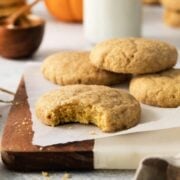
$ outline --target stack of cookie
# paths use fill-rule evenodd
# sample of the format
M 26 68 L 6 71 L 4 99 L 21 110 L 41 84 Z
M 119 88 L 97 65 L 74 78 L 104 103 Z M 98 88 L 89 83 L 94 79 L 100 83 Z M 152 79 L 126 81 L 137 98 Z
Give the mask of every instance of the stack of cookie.
M 131 94 L 137 99 L 141 102 L 147 104 L 155 106 L 164 107 L 176 107 L 180 106 L 180 69 L 173 69 L 173 67 L 177 62 L 178 55 L 177 51 L 175 47 L 164 42 L 156 40 L 138 39 L 131 38 L 129 39 L 120 39 L 108 41 L 98 44 L 92 51 L 90 57 L 91 61 L 96 67 L 118 73 L 130 74 L 137 75 L 131 80 L 129 89 Z
M 165 8 L 164 19 L 164 20 L 166 24 L 171 26 L 174 27 L 180 27 L 180 0 L 162 0 L 162 3 Z
M 155 5 L 160 4 L 161 0 L 142 0 L 144 4 Z
M 20 7 L 26 3 L 26 1 L 24 0 L 0 0 L 0 18 L 6 17 L 17 11 Z
M 140 120 L 140 107 L 139 102 L 155 106 L 164 107 L 176 107 L 180 106 L 180 69 L 173 69 L 173 66 L 176 64 L 178 55 L 175 47 L 164 42 L 156 40 L 152 40 L 137 38 L 130 38 L 126 39 L 119 39 L 109 40 L 98 44 L 89 52 L 62 52 L 48 57 L 43 63 L 41 67 L 42 72 L 45 78 L 54 83 L 65 86 L 58 90 L 48 92 L 39 99 L 36 105 L 36 113 L 38 118 L 44 123 L 51 126 L 55 126 L 62 123 L 77 122 L 87 124 L 91 123 L 96 125 L 105 132 L 111 132 L 128 128 L 135 126 Z M 129 88 L 131 95 L 124 91 L 108 87 L 105 85 L 116 85 L 128 80 L 133 77 L 130 82 Z
M 54 83 L 62 85 L 80 84 L 93 85 L 116 85 L 128 80 L 132 75 L 136 76 L 130 81 L 130 92 L 139 100 L 144 103 L 164 107 L 176 107 L 180 105 L 180 86 L 179 82 L 180 70 L 171 68 L 176 65 L 178 54 L 175 47 L 164 42 L 156 40 L 152 40 L 140 38 L 128 38 L 126 39 L 119 39 L 109 40 L 98 44 L 89 52 L 64 52 L 52 55 L 45 60 L 41 68 L 44 77 Z M 169 88 L 169 93 L 165 92 Z M 175 92 L 178 94 L 173 94 Z
M 99 85 L 113 85 L 118 84 L 127 80 L 130 76 L 125 74 L 117 73 L 112 72 L 97 68 L 97 67 L 92 65 L 89 58 L 90 54 L 89 52 L 62 52 L 50 56 L 44 61 L 42 65 L 41 70 L 45 78 L 49 80 L 54 83 L 62 85 L 79 84 L 93 85 L 91 84 Z

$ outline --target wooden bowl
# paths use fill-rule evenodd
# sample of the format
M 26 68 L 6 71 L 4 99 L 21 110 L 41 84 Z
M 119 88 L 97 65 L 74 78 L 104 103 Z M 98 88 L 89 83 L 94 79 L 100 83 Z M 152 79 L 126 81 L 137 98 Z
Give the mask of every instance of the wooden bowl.
M 37 16 L 31 14 L 26 16 L 26 23 L 19 23 L 19 25 L 12 27 L 5 25 L 1 24 L 0 27 L 0 55 L 7 58 L 15 59 L 27 57 L 33 55 L 33 54 L 39 47 L 42 41 L 44 33 L 45 21 Z

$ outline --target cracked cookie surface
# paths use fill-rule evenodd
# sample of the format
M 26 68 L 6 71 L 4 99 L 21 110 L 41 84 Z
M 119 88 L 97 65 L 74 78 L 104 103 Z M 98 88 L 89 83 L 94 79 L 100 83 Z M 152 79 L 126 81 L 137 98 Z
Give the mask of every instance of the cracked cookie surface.
M 119 84 L 128 79 L 129 79 L 129 75 L 120 74 L 107 71 L 99 69 L 94 66 L 90 63 L 89 57 L 89 53 L 87 52 L 62 52 L 50 56 L 44 61 L 41 67 L 41 70 L 45 78 L 49 80 L 54 83 L 62 85 L 77 84 L 87 84 L 108 85 L 112 85 Z
M 130 93 L 135 97 L 141 102 L 145 104 L 162 107 L 176 107 L 180 106 L 180 69 L 172 69 L 156 74 L 143 75 L 139 76 L 138 76 L 132 79 L 130 83 Z
M 135 126 L 140 120 L 140 116 L 141 110 L 139 102 L 131 95 L 126 92 L 122 90 L 108 87 L 104 86 L 92 85 L 67 85 L 69 86 L 64 86 L 57 90 L 52 91 L 47 93 L 40 97 L 36 104 L 36 115 L 44 124 L 52 126 L 56 126 L 60 124 L 75 122 L 86 124 L 93 124 L 100 128 L 103 132 L 112 132 L 120 130 L 129 128 Z
M 177 51 L 175 47 L 164 42 L 156 40 L 152 40 L 140 38 L 130 38 L 126 39 L 117 39 L 105 41 L 96 45 L 92 50 L 90 56 L 91 61 L 96 67 L 118 73 L 144 74 L 149 73 L 153 73 L 168 69 L 172 67 L 176 64 L 178 55 Z

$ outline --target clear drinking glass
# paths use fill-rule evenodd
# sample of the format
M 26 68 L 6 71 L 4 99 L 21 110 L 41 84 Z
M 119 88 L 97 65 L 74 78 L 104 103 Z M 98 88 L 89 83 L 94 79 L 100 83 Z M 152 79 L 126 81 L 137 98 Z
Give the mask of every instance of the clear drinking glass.
M 129 37 L 140 37 L 141 35 L 141 21 L 142 13 L 141 0 L 84 0 L 84 30 L 85 36 L 90 42 L 95 43 L 108 39 L 112 38 Z

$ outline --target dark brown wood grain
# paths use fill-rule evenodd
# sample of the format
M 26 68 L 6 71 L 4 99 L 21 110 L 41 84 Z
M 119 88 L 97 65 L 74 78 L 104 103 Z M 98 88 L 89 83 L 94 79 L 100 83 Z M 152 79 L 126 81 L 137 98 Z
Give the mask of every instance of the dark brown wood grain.
M 27 96 L 25 88 L 24 81 L 22 80 L 15 96 L 14 102 L 10 111 L 4 131 L 2 141 L 1 151 L 2 159 L 7 168 L 12 170 L 21 171 L 29 171 L 60 170 L 89 170 L 93 169 L 93 151 L 94 141 L 87 141 L 79 142 L 50 146 L 43 148 L 36 146 L 32 145 L 32 136 L 33 138 L 31 115 L 27 100 Z

